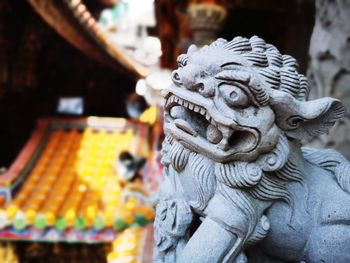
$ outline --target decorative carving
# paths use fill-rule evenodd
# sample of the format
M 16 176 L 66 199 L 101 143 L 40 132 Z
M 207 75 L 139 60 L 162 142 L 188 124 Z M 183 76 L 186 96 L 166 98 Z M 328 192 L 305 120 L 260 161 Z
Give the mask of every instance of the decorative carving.
M 348 109 L 350 105 L 349 83 L 350 79 L 350 16 L 348 15 L 350 11 L 350 3 L 346 1 L 316 0 L 316 11 L 315 24 L 310 43 L 310 48 L 309 52 L 310 60 L 308 71 L 311 87 L 310 98 L 318 98 L 326 96 L 331 96 L 342 100 Z M 350 159 L 350 139 L 348 131 L 350 128 L 350 117 L 348 113 L 346 118 L 336 124 L 329 134 L 326 134 L 312 140 L 311 145 L 317 147 L 331 147 L 336 149 Z
M 335 122 L 345 115 L 345 109 L 341 102 L 329 97 L 316 100 L 308 100 L 308 83 L 306 78 L 297 71 L 298 66 L 296 60 L 290 56 L 280 54 L 276 47 L 255 36 L 249 39 L 237 37 L 230 41 L 220 39 L 209 45 L 199 49 L 194 46 L 190 47 L 187 53 L 178 57 L 178 69 L 172 73 L 173 84 L 164 92 L 165 102 L 165 114 L 164 125 L 166 136 L 163 146 L 164 181 L 160 191 L 155 224 L 155 262 L 350 262 L 350 245 L 347 241 L 350 237 L 350 187 L 349 162 L 339 153 L 329 150 L 322 151 L 301 147 L 300 140 L 328 132 Z

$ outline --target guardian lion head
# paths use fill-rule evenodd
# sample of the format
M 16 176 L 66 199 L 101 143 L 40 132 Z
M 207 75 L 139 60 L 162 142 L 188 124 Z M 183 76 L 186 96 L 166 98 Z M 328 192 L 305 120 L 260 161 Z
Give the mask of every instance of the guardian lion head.
M 199 152 L 216 162 L 225 163 L 236 161 L 254 161 L 260 156 L 271 151 L 275 148 L 282 135 L 291 140 L 307 139 L 314 136 L 328 132 L 335 122 L 345 114 L 345 110 L 340 101 L 332 98 L 324 98 L 316 100 L 308 101 L 309 85 L 305 76 L 298 73 L 298 65 L 296 60 L 288 55 L 282 55 L 272 44 L 266 44 L 263 39 L 254 36 L 249 39 L 241 37 L 236 37 L 231 41 L 219 39 L 210 45 L 199 49 L 192 45 L 187 53 L 178 57 L 178 67 L 172 74 L 172 84 L 164 93 L 166 101 L 165 106 L 165 131 L 186 148 L 193 152 Z

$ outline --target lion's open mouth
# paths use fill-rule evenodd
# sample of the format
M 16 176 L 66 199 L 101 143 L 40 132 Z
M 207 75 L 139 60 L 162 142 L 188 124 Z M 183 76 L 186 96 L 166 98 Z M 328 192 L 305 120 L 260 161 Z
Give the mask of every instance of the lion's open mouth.
M 168 109 L 169 114 L 173 121 L 176 127 L 189 134 L 195 137 L 200 136 L 206 139 L 212 143 L 218 143 L 222 138 L 222 134 L 217 128 L 215 123 L 205 108 L 193 104 L 174 95 L 172 95 L 168 100 L 166 105 L 166 109 Z
M 210 114 L 207 109 L 199 105 L 194 104 L 171 93 L 167 98 L 165 105 L 166 114 L 169 119 L 165 121 L 172 122 L 176 127 L 176 128 L 189 135 L 195 138 L 198 137 L 212 144 L 218 145 L 219 148 L 224 151 L 234 148 L 239 149 L 243 151 L 252 150 L 256 144 L 256 136 L 250 131 L 238 129 L 236 130 L 226 126 L 218 124 Z

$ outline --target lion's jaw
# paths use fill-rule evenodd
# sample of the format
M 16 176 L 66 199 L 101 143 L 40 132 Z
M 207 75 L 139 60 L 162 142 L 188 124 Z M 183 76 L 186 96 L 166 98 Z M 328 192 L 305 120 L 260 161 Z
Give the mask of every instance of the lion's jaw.
M 171 134 L 173 138 L 182 144 L 183 146 L 191 151 L 200 152 L 217 162 L 227 162 L 244 159 L 245 161 L 254 160 L 262 154 L 271 151 L 276 145 L 280 132 L 274 122 L 274 115 L 272 111 L 269 107 L 257 108 L 252 106 L 238 111 L 230 108 L 226 106 L 218 91 L 214 97 L 206 98 L 197 92 L 189 90 L 183 87 L 178 87 L 174 85 L 164 92 L 165 100 L 165 120 L 164 127 L 166 134 Z

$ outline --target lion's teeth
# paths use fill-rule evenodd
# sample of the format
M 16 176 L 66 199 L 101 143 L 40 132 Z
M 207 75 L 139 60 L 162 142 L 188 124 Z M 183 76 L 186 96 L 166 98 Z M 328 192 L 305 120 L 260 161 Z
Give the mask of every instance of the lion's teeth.
M 166 103 L 167 106 L 174 102 L 187 108 L 194 111 L 194 112 L 199 113 L 204 116 L 210 123 L 213 122 L 206 109 L 200 106 L 195 105 L 189 102 L 178 97 L 173 95 L 174 96 L 169 97 Z M 215 125 L 215 123 L 212 124 Z

